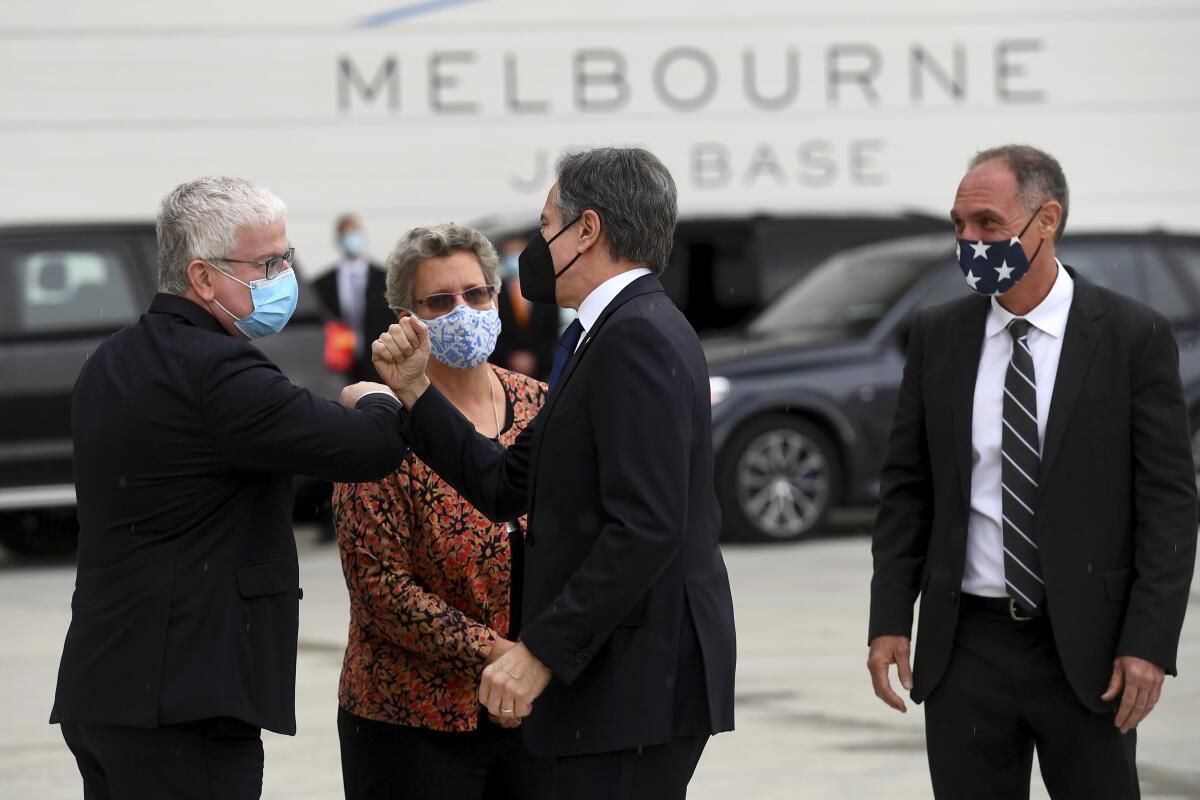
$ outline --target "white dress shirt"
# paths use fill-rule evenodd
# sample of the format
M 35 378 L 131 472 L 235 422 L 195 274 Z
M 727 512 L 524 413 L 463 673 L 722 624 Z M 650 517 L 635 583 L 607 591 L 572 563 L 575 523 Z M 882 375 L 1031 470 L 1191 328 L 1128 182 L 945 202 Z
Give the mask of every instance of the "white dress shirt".
M 368 263 L 364 258 L 344 259 L 337 268 L 337 289 L 342 321 L 356 333 L 355 352 L 358 356 L 365 350 L 366 342 L 360 342 L 366 304 L 366 292 L 368 277 Z
M 584 299 L 579 308 L 578 317 L 583 329 L 576 350 L 586 337 L 588 332 L 595 324 L 603 312 L 624 289 L 640 277 L 653 274 L 653 271 L 647 268 L 636 268 L 620 274 L 609 279 L 596 288 Z
M 1015 318 L 993 297 L 987 320 L 975 387 L 972 422 L 972 470 L 966 560 L 961 588 L 963 592 L 988 597 L 1007 597 L 1004 573 L 1002 515 L 1002 430 L 1004 383 L 1014 344 L 1006 326 Z M 1023 318 L 1031 324 L 1028 341 L 1033 360 L 1036 386 L 1039 449 L 1044 442 L 1046 426 L 1059 364 L 1064 334 L 1074 293 L 1074 281 L 1057 260 L 1058 274 L 1049 295 Z

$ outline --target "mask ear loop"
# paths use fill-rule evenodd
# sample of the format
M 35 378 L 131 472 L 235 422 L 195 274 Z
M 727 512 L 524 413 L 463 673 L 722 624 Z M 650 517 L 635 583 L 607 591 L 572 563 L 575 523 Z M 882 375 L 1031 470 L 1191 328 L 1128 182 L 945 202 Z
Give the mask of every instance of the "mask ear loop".
M 1026 224 L 1017 237 L 1019 239 L 1023 236 L 1044 206 L 1037 209 Z M 1039 243 L 1032 256 L 1027 259 L 1028 263 L 1032 265 L 1045 242 L 1045 237 L 1043 236 L 1039 241 Z
M 547 246 L 558 238 L 582 218 L 582 214 L 580 214 L 565 226 L 549 240 L 546 242 Z M 583 253 L 577 253 L 575 257 L 566 265 L 560 270 L 555 273 L 555 279 L 556 281 L 578 261 Z

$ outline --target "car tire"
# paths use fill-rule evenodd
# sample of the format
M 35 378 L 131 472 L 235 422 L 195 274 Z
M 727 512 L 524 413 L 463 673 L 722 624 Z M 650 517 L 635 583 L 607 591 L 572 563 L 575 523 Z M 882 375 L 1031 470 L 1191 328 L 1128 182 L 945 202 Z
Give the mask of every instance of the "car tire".
M 734 434 L 722 451 L 718 469 L 718 492 L 727 534 L 734 540 L 756 542 L 782 542 L 799 540 L 822 529 L 830 510 L 841 497 L 841 459 L 829 436 L 819 426 L 804 418 L 777 412 L 752 419 Z

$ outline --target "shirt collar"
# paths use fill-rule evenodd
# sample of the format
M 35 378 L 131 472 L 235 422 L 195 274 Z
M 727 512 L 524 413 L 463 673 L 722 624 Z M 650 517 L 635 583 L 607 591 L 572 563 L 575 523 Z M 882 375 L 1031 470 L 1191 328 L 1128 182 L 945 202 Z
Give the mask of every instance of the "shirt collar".
M 186 297 L 160 292 L 155 295 L 149 308 L 149 313 L 163 313 L 172 314 L 182 317 L 195 326 L 212 332 L 228 335 L 220 323 L 208 310 Z
M 652 270 L 643 267 L 634 269 L 624 272 L 609 279 L 593 290 L 581 304 L 578 313 L 578 318 L 585 333 L 593 327 L 609 304 L 628 286 L 640 277 L 653 274 Z
M 368 264 L 365 258 L 359 257 L 354 258 L 344 258 L 340 265 L 344 269 L 360 271 L 366 269 Z
M 1051 290 L 1041 303 L 1023 317 L 1035 328 L 1056 338 L 1061 338 L 1064 334 L 1073 297 L 1074 281 L 1056 257 L 1057 275 Z M 1005 330 L 1010 322 L 1017 317 L 1000 305 L 997 298 L 993 296 L 991 300 L 991 308 L 986 322 L 985 337 L 991 337 Z

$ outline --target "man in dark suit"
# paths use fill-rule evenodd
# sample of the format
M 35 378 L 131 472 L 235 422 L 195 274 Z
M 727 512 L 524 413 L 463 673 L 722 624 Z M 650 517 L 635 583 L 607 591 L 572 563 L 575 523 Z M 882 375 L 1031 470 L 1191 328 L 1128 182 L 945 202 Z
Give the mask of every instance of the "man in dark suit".
M 1054 258 L 1069 206 L 1066 180 L 1056 159 L 1029 146 L 1006 146 L 978 154 L 959 187 L 951 215 L 958 233 L 960 266 L 971 289 L 991 297 L 972 296 L 920 313 L 912 326 L 908 357 L 882 480 L 882 499 L 874 536 L 868 665 L 877 695 L 893 708 L 906 709 L 889 680 L 892 663 L 914 702 L 926 701 L 927 748 L 934 792 L 938 798 L 1027 798 L 1035 745 L 1045 784 L 1053 798 L 1138 798 L 1135 729 L 1160 699 L 1164 673 L 1176 674 L 1176 654 L 1195 559 L 1197 506 L 1187 415 L 1179 377 L 1177 346 L 1166 319 L 1147 307 L 1091 284 Z M 916 669 L 908 669 L 913 603 L 921 595 Z
M 501 288 L 497 301 L 501 324 L 501 332 L 491 358 L 492 362 L 511 370 L 544 380 L 550 375 L 560 329 L 560 308 L 552 303 L 531 302 L 521 293 L 518 260 L 526 242 L 522 239 L 508 238 L 499 247 Z
M 707 366 L 695 333 L 666 295 L 655 273 L 666 267 L 676 218 L 676 190 L 671 176 L 656 157 L 641 149 L 601 149 L 564 157 L 542 213 L 541 228 L 521 257 L 522 290 L 529 299 L 578 309 L 579 319 L 564 333 L 544 409 L 508 450 L 482 437 L 424 378 L 428 334 L 419 322 L 409 317 L 374 344 L 377 365 L 409 410 L 404 432 L 417 453 L 491 519 L 510 520 L 529 513 L 521 642 L 483 672 L 479 698 L 493 716 L 523 721 L 527 745 L 537 754 L 556 757 L 556 795 L 575 800 L 626 798 L 681 799 L 710 734 L 733 729 L 734 621 L 727 572 L 718 546 L 719 510 L 714 492 Z
M 366 255 L 366 240 L 360 219 L 352 214 L 344 214 L 336 223 L 335 232 L 342 259 L 313 283 L 327 314 L 342 323 L 354 333 L 353 364 L 346 376 L 349 381 L 379 381 L 379 377 L 372 364 L 370 348 L 372 341 L 394 321 L 395 317 L 388 307 L 384 296 L 386 289 L 386 271 L 380 266 L 370 261 Z
M 293 472 L 339 481 L 377 480 L 397 466 L 406 451 L 398 432 L 400 406 L 385 386 L 360 384 L 343 392 L 344 408 L 294 385 L 247 340 L 279 331 L 295 309 L 297 289 L 283 217 L 284 203 L 264 188 L 236 178 L 206 178 L 182 185 L 164 199 L 158 222 L 161 287 L 147 314 L 100 345 L 81 371 L 72 398 L 75 480 L 80 525 L 77 580 L 52 714 L 77 760 L 87 798 L 220 798 L 224 800 L 260 797 L 263 771 L 262 728 L 289 735 L 295 733 L 294 691 L 299 603 L 298 562 L 291 522 Z

